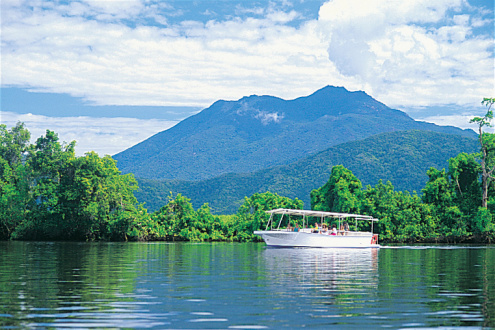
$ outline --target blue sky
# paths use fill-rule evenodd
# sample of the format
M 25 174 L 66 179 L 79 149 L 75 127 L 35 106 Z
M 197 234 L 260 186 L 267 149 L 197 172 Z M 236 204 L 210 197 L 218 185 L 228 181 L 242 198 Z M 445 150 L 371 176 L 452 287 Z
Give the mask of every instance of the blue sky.
M 343 86 L 350 90 L 363 90 L 388 106 L 406 111 L 414 118 L 446 125 L 468 127 L 468 118 L 484 113 L 479 101 L 484 97 L 494 97 L 494 10 L 492 0 L 356 0 L 188 1 L 112 0 L 44 1 L 1 0 L 1 122 L 10 127 L 18 121 L 24 121 L 35 139 L 48 129 L 55 130 L 63 141 L 77 140 L 77 154 L 93 150 L 101 154 L 115 154 L 207 107 L 219 99 L 236 100 L 248 95 L 272 95 L 288 99 L 307 95 L 327 85 Z

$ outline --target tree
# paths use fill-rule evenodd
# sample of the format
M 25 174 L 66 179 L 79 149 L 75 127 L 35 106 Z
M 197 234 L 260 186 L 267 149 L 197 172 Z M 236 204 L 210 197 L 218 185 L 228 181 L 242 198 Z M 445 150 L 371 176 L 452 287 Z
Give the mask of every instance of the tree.
M 438 234 L 444 237 L 458 237 L 468 235 L 473 229 L 471 218 L 478 212 L 478 208 L 481 204 L 479 176 L 480 172 L 480 165 L 476 160 L 473 154 L 461 153 L 454 157 L 449 159 L 449 169 L 447 173 L 443 168 L 441 171 L 431 167 L 427 172 L 429 179 L 422 191 L 422 198 L 423 202 L 430 205 L 438 222 Z
M 471 228 L 472 232 L 476 235 L 481 235 L 487 232 L 492 231 L 495 229 L 492 223 L 492 215 L 488 209 L 486 208 L 480 207 L 477 213 L 472 216 L 471 219 Z
M 47 130 L 46 135 L 38 138 L 32 151 L 26 159 L 27 173 L 30 182 L 29 187 L 29 193 L 32 200 L 30 207 L 30 216 L 21 223 L 13 234 L 13 238 L 30 239 L 53 239 L 61 237 L 66 233 L 63 225 L 64 219 L 60 212 L 61 204 L 59 203 L 60 193 L 60 184 L 66 175 L 70 175 L 71 169 L 70 164 L 75 158 L 75 140 L 69 144 L 61 144 L 57 135 L 54 131 Z
M 240 207 L 237 214 L 238 218 L 238 223 L 236 227 L 238 235 L 245 234 L 252 238 L 253 231 L 262 229 L 264 230 L 270 217 L 266 212 L 270 210 L 279 208 L 294 209 L 303 209 L 303 202 L 297 198 L 293 200 L 287 197 L 281 196 L 277 194 L 269 192 L 263 193 L 254 193 L 250 198 L 245 197 L 244 203 Z
M 19 239 L 66 240 L 125 240 L 134 222 L 141 220 L 146 217 L 142 208 L 136 209 L 137 201 L 133 194 L 137 187 L 137 183 L 132 174 L 121 175 L 114 160 L 109 156 L 101 158 L 92 151 L 81 157 L 75 157 L 75 141 L 68 144 L 60 142 L 57 134 L 47 129 L 46 135 L 37 139 L 36 143 L 25 159 L 26 169 L 22 174 L 27 182 L 29 202 L 25 202 L 28 214 L 12 230 L 11 226 L 3 226 L 2 231 L 9 234 L 7 238 Z M 7 192 L 0 200 L 0 206 L 20 198 L 12 193 L 11 182 L 12 172 L 6 160 L 0 160 L 1 172 L 5 174 L 5 180 L 0 179 L 2 190 Z
M 157 211 L 152 214 L 152 219 L 155 227 L 151 234 L 151 237 L 160 238 L 170 238 L 173 240 L 184 240 L 188 234 L 189 228 L 193 223 L 194 210 L 189 198 L 186 197 L 179 193 L 174 199 L 172 194 L 169 195 L 169 202 Z
M 325 185 L 318 189 L 311 191 L 311 207 L 313 210 L 352 213 L 359 213 L 360 209 L 360 202 L 362 198 L 362 183 L 350 170 L 341 165 L 333 166 L 328 182 Z
M 474 154 L 461 153 L 449 160 L 449 168 L 448 175 L 449 175 L 452 188 L 453 203 L 459 207 L 464 214 L 475 214 L 478 208 L 481 204 L 481 197 L 480 193 L 481 189 L 479 181 L 480 165 L 477 161 Z
M 432 167 L 426 172 L 430 180 L 426 184 L 424 189 L 422 189 L 422 196 L 423 202 L 434 205 L 441 208 L 446 208 L 452 205 L 453 201 L 453 193 L 452 185 L 447 174 L 444 169 L 440 171 Z
M 121 241 L 127 239 L 127 233 L 133 222 L 138 217 L 137 201 L 133 194 L 137 187 L 137 183 L 132 174 L 121 175 L 114 160 L 109 156 L 100 157 L 94 152 L 88 152 L 82 157 L 74 158 L 67 164 L 67 168 L 61 178 L 58 193 L 57 217 L 62 218 L 61 225 L 64 229 L 64 236 L 69 239 L 90 240 L 108 239 Z
M 412 195 L 408 192 L 397 192 L 389 181 L 384 185 L 381 179 L 378 184 L 373 187 L 368 185 L 363 192 L 362 213 L 373 216 L 379 220 L 377 228 L 379 231 L 381 240 L 386 240 L 403 242 L 410 241 L 419 241 L 433 238 L 437 227 L 436 218 L 432 216 L 432 208 L 429 204 L 422 203 L 420 197 L 415 194 Z
M 0 125 L 0 157 L 7 161 L 10 167 L 13 168 L 17 167 L 21 162 L 23 155 L 27 152 L 29 148 L 30 132 L 25 128 L 23 123 L 19 122 L 8 131 L 6 125 Z
M 6 125 L 0 125 L 0 239 L 8 239 L 17 226 L 24 220 L 28 212 L 28 206 L 30 199 L 28 185 L 28 179 L 26 173 L 26 168 L 23 161 L 30 148 L 29 142 L 30 138 L 30 134 L 23 124 L 18 122 L 14 128 L 7 129 Z
M 373 188 L 369 184 L 363 194 L 362 213 L 373 216 L 379 220 L 377 228 L 379 229 L 381 239 L 394 239 L 398 228 L 400 224 L 397 223 L 395 216 L 398 214 L 397 195 L 391 182 L 389 180 L 385 185 L 381 179 Z
M 490 164 L 495 161 L 489 159 L 489 154 L 495 152 L 495 138 L 493 134 L 483 133 L 483 126 L 492 127 L 491 122 L 493 118 L 493 111 L 490 109 L 495 102 L 495 98 L 484 98 L 481 103 L 487 107 L 487 111 L 484 117 L 475 117 L 470 120 L 470 123 L 474 123 L 478 125 L 479 131 L 479 140 L 481 149 L 482 193 L 482 207 L 487 209 L 488 195 L 488 187 L 490 182 L 495 179 L 492 175 L 495 169 L 495 164 Z
M 29 202 L 29 198 L 27 180 L 24 179 L 24 166 L 19 166 L 14 170 L 11 168 L 6 160 L 0 157 L 0 239 L 9 239 L 16 227 L 25 219 L 28 212 L 27 207 Z

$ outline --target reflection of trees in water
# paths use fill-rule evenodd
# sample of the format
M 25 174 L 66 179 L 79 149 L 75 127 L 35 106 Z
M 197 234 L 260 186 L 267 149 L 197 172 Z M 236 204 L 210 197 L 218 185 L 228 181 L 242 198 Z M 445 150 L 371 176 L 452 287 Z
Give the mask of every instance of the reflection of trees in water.
M 438 247 L 427 247 L 384 249 L 380 252 L 379 283 L 378 291 L 380 300 L 391 300 L 404 310 L 418 308 L 417 297 L 423 297 L 423 304 L 429 311 L 428 317 L 433 324 L 463 326 L 474 326 L 495 327 L 495 249 L 482 247 Z
M 482 304 L 482 311 L 485 318 L 484 327 L 495 327 L 495 249 L 488 249 L 484 251 L 482 259 L 483 259 L 481 270 L 480 270 L 483 286 L 482 290 L 484 298 Z
M 110 243 L 98 244 L 58 242 L 0 242 L 1 251 L 0 258 L 0 272 L 1 276 L 0 287 L 0 305 L 5 306 L 7 311 L 15 317 L 9 319 L 10 325 L 24 326 L 23 320 L 29 324 L 38 321 L 31 314 L 37 315 L 36 311 L 44 315 L 42 321 L 47 322 L 51 319 L 46 315 L 53 314 L 56 319 L 57 310 L 78 311 L 89 310 L 93 312 L 113 309 L 107 303 L 111 301 L 132 301 L 132 297 L 125 297 L 125 294 L 133 292 L 136 271 L 128 266 L 135 260 L 137 251 L 122 243 Z
M 269 315 L 287 315 L 293 313 L 305 316 L 304 322 L 326 323 L 329 315 L 341 317 L 337 321 L 358 326 L 355 322 L 371 322 L 371 327 L 378 327 L 382 321 L 400 329 L 404 324 L 419 321 L 429 327 L 454 326 L 495 327 L 495 248 L 458 248 L 454 247 L 355 249 L 288 249 L 266 248 L 263 244 L 157 243 L 66 243 L 0 242 L 0 307 L 0 325 L 5 326 L 24 327 L 37 322 L 50 322 L 57 317 L 70 315 L 72 307 L 80 320 L 93 313 L 115 317 L 115 302 L 120 303 L 119 310 L 132 309 L 131 301 L 146 301 L 152 295 L 161 299 L 159 311 L 180 310 L 177 304 L 191 298 L 202 298 L 219 306 L 218 312 L 232 302 L 246 307 L 252 315 L 266 309 Z M 298 325 L 295 315 L 291 320 L 287 325 Z M 54 318 L 32 316 L 53 314 Z M 1 314 L 14 316 L 8 319 L 2 318 Z M 137 322 L 146 322 L 145 316 Z
M 313 303 L 322 305 L 349 303 L 354 299 L 362 299 L 363 295 L 373 294 L 378 284 L 377 267 L 379 249 L 314 249 L 310 248 L 292 249 L 267 248 L 263 255 L 266 262 L 266 269 L 272 285 L 276 287 L 273 292 L 289 287 L 295 293 L 304 294 L 305 290 L 317 291 L 311 294 Z

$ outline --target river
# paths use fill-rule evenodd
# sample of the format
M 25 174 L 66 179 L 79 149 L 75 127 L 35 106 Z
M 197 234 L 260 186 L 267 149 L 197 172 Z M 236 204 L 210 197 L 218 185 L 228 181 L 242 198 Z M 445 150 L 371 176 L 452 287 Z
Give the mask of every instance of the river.
M 0 242 L 0 328 L 138 328 L 237 329 L 328 328 L 486 328 L 495 327 L 495 248 L 455 246 L 382 247 L 378 249 L 276 249 L 253 243 L 89 243 L 44 242 Z

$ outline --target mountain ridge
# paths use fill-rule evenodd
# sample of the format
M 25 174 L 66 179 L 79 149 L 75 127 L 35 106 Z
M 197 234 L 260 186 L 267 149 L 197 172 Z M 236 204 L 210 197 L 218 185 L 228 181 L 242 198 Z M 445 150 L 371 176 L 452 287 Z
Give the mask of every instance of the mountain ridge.
M 244 97 L 236 101 L 218 100 L 206 109 L 186 119 L 169 129 L 156 134 L 148 139 L 114 156 L 122 173 L 134 173 L 136 177 L 154 179 L 204 180 L 228 173 L 252 172 L 278 165 L 288 164 L 309 155 L 345 142 L 362 139 L 379 133 L 415 129 L 448 133 L 474 137 L 474 131 L 442 126 L 416 121 L 400 110 L 392 109 L 361 91 L 351 92 L 342 87 L 327 86 L 309 95 L 290 100 L 267 95 L 260 96 L 254 95 Z

